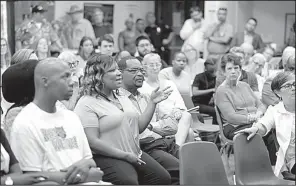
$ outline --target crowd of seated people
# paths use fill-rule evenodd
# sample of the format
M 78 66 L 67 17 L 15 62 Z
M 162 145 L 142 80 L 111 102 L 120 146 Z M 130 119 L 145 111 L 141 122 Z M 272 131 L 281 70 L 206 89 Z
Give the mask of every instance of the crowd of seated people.
M 276 69 L 268 64 L 275 52 L 271 46 L 264 46 L 260 36 L 254 32 L 258 20 L 251 18 L 246 25 L 246 32 L 253 38 L 253 42 L 244 42 L 242 33 L 237 33 L 228 44 L 230 49 L 218 55 L 210 55 L 203 61 L 200 57 L 200 51 L 188 49 L 189 45 L 183 47 L 184 52 L 179 51 L 172 55 L 172 61 L 166 61 L 154 49 L 153 42 L 155 24 L 150 24 L 149 34 L 139 34 L 134 40 L 135 53 L 123 50 L 116 53 L 114 48 L 116 40 L 109 34 L 101 35 L 97 43 L 89 36 L 82 36 L 76 51 L 61 51 L 56 56 L 50 55 L 52 44 L 48 38 L 41 37 L 32 43 L 33 48 L 21 49 L 11 56 L 9 52 L 1 53 L 1 106 L 2 115 L 1 124 L 1 184 L 13 183 L 40 184 L 79 184 L 83 183 L 100 184 L 162 185 L 179 184 L 179 149 L 183 144 L 194 141 L 197 134 L 192 128 L 193 120 L 182 98 L 183 95 L 191 96 L 194 106 L 199 106 L 199 112 L 210 115 L 213 119 L 211 124 L 217 124 L 215 106 L 220 110 L 225 136 L 231 140 L 238 132 L 257 133 L 262 135 L 270 156 L 275 157 L 275 173 L 278 177 L 282 171 L 287 170 L 295 175 L 295 135 L 293 128 L 295 124 L 295 97 L 295 48 L 290 46 L 284 50 L 281 61 L 283 69 Z M 279 142 L 279 156 L 274 155 L 273 144 Z M 191 74 L 185 69 L 192 65 L 200 71 Z M 198 9 L 192 9 L 192 18 L 201 16 Z M 275 136 L 271 137 L 271 128 L 276 130 Z M 226 12 L 228 10 L 220 9 L 219 15 Z M 212 42 L 218 41 L 209 36 Z M 73 9 L 71 15 L 79 10 Z M 282 136 L 290 137 L 284 141 Z M 167 31 L 168 38 L 173 36 Z M 284 122 L 286 127 L 279 127 Z M 203 120 L 197 123 L 203 125 Z M 219 37 L 216 33 L 214 38 Z

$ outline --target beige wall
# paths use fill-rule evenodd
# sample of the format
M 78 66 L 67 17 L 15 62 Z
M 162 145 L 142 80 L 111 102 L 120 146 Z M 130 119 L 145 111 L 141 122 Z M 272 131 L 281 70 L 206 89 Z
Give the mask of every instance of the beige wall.
M 258 20 L 257 32 L 263 34 L 263 38 L 266 38 L 267 40 L 271 40 L 278 44 L 278 45 L 283 46 L 284 44 L 285 21 L 285 17 L 286 13 L 294 13 L 295 15 L 295 1 L 255 1 L 254 4 L 253 12 L 253 16 Z
M 295 1 L 205 1 L 205 18 L 211 19 L 212 22 L 212 14 L 214 13 L 209 13 L 215 6 L 216 10 L 220 7 L 228 7 L 228 20 L 233 26 L 235 31 L 243 31 L 245 23 L 248 18 L 253 17 L 258 20 L 258 24 L 256 32 L 262 35 L 263 40 L 267 41 L 271 41 L 275 42 L 279 46 L 283 46 L 284 42 L 285 22 L 285 13 L 295 13 Z
M 119 32 L 125 29 L 124 22 L 126 18 L 128 18 L 130 12 L 134 12 L 134 17 L 135 19 L 140 18 L 145 18 L 146 12 L 150 11 L 154 12 L 154 1 L 74 1 L 56 1 L 55 8 L 55 19 L 57 19 L 65 15 L 66 12 L 69 11 L 71 5 L 75 4 L 79 6 L 79 7 L 83 7 L 85 2 L 86 3 L 94 3 L 109 4 L 113 4 L 114 6 L 114 23 L 113 25 L 115 40 L 117 40 Z

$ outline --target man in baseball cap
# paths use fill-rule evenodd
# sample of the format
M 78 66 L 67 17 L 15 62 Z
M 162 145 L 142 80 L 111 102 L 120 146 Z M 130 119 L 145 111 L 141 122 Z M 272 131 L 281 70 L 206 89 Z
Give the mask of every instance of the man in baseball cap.
M 33 43 L 43 37 L 50 41 L 50 44 L 56 44 L 61 51 L 63 47 L 57 34 L 53 30 L 51 25 L 46 19 L 43 14 L 48 11 L 41 5 L 37 5 L 32 7 L 31 11 L 32 15 L 31 19 L 23 23 L 16 32 L 16 49 L 19 50 L 19 49 L 31 47 Z

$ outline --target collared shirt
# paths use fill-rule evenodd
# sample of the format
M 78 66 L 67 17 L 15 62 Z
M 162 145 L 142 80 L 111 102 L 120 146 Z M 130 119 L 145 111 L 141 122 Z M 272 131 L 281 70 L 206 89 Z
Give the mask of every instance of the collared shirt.
M 67 28 L 66 33 L 67 33 L 66 36 L 68 44 L 69 49 L 78 49 L 79 47 L 80 42 L 82 38 L 82 37 L 87 36 L 93 39 L 95 38 L 95 35 L 94 30 L 91 24 L 88 20 L 83 18 L 78 22 L 76 24 L 70 23 Z
M 221 24 L 223 25 L 217 26 L 218 23 L 213 23 L 215 24 L 211 25 L 211 29 L 217 29 L 213 32 L 212 36 L 217 37 L 223 38 L 224 37 L 233 37 L 233 28 L 231 24 L 225 23 Z M 225 54 L 229 49 L 230 42 L 226 43 L 228 44 L 222 43 L 218 43 L 211 41 L 209 41 L 208 46 L 208 50 L 210 54 Z
M 189 19 L 187 20 L 186 20 L 180 32 L 180 37 L 184 40 L 185 40 L 183 45 L 182 47 L 182 51 L 184 51 L 186 46 L 187 45 L 188 45 L 192 46 L 195 50 L 199 52 L 203 52 L 204 50 L 204 35 L 208 27 L 204 19 L 203 18 L 200 22 L 196 23 L 193 19 Z M 199 28 L 195 29 L 193 29 L 197 23 L 198 24 L 199 24 Z
M 247 43 L 251 45 L 253 44 L 253 35 L 252 34 L 248 34 L 245 30 L 244 33 L 244 43 Z
M 277 105 L 273 106 L 269 106 L 266 112 L 262 118 L 260 119 L 258 123 L 260 123 L 266 127 L 267 131 L 265 135 L 273 128 L 277 129 L 276 130 L 276 136 L 279 144 L 279 148 L 275 167 L 274 172 L 276 176 L 279 176 L 281 171 L 285 168 L 285 164 L 287 165 L 290 170 L 292 170 L 291 169 L 295 163 L 295 113 L 288 112 L 285 108 L 283 102 L 279 102 Z
M 25 22 L 17 29 L 16 34 L 16 40 L 24 41 L 28 42 L 27 45 L 32 45 L 34 42 L 43 37 L 47 39 L 50 43 L 50 44 L 55 42 L 60 39 L 59 38 L 57 34 L 57 33 L 54 32 L 50 23 L 46 21 L 45 23 L 39 23 L 33 20 L 29 20 Z M 22 48 L 25 48 L 25 46 L 22 46 Z
M 100 25 L 95 25 L 94 23 L 93 27 L 96 39 L 97 38 L 99 38 L 105 35 L 106 34 L 112 34 L 113 32 L 113 25 L 111 25 L 111 24 L 107 22 L 108 23 L 103 23 Z
M 128 91 L 122 88 L 119 89 L 119 94 L 124 96 L 128 97 L 131 102 L 132 102 L 134 106 L 137 110 L 138 114 L 142 114 L 145 110 L 148 104 L 149 100 L 149 96 L 141 93 L 137 91 L 137 95 L 136 96 L 132 94 Z M 140 139 L 143 139 L 148 137 L 152 137 L 155 139 L 163 138 L 162 137 L 162 136 L 146 128 L 140 135 Z M 153 127 L 155 127 L 159 126 L 159 123 L 157 121 L 157 117 L 156 119 L 157 113 L 156 115 L 157 109 L 154 113 L 150 123 Z

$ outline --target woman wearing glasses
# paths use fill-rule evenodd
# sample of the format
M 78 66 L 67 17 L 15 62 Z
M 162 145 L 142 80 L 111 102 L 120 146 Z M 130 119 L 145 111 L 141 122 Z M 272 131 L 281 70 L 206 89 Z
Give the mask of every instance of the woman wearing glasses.
M 82 78 L 83 74 L 83 73 L 82 69 L 77 68 L 78 64 L 79 64 L 78 57 L 73 54 L 72 52 L 68 51 L 64 51 L 57 57 L 62 60 L 68 64 L 71 70 L 72 75 L 72 79 L 74 83 L 73 88 L 73 93 L 72 97 L 68 100 L 61 101 L 65 106 L 66 108 L 70 110 L 74 110 L 76 104 L 78 100 L 79 96 L 80 79 Z
M 267 134 L 271 129 L 276 128 L 276 135 L 279 145 L 279 149 L 276 163 L 274 171 L 275 175 L 279 176 L 281 172 L 285 171 L 286 166 L 289 171 L 295 175 L 296 170 L 295 165 L 295 74 L 288 72 L 280 72 L 273 80 L 271 84 L 271 88 L 273 92 L 278 96 L 281 101 L 274 106 L 269 106 L 266 112 L 262 118 L 258 122 L 254 123 L 252 127 L 237 132 L 245 133 L 249 133 L 248 139 L 250 139 L 257 133 L 263 136 Z
M 144 82 L 142 87 L 138 89 L 142 94 L 150 95 L 155 88 L 160 87 L 161 89 L 165 87 L 170 86 L 173 91 L 171 95 L 167 99 L 162 102 L 158 104 L 156 109 L 157 121 L 171 116 L 173 123 L 165 123 L 157 130 L 163 132 L 162 136 L 166 136 L 175 135 L 176 144 L 180 146 L 187 141 L 193 141 L 193 132 L 190 128 L 191 124 L 191 114 L 186 111 L 187 109 L 181 96 L 176 86 L 172 81 L 158 78 L 161 67 L 161 60 L 159 55 L 154 53 L 150 53 L 145 56 L 142 63 L 146 71 L 146 78 Z

